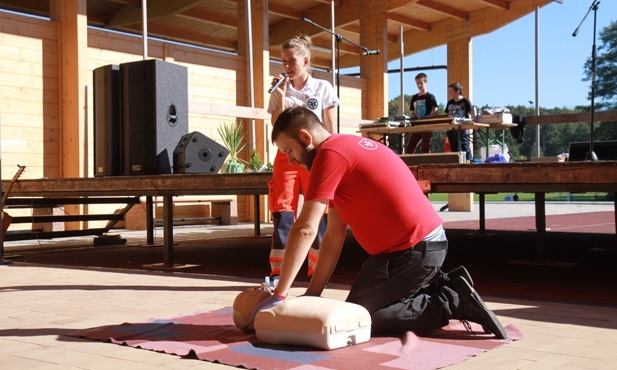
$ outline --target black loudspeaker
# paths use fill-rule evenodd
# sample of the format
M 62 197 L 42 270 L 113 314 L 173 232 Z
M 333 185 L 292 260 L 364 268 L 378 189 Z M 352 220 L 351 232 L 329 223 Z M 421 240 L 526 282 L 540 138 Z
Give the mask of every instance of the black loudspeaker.
M 122 174 L 122 157 L 121 110 L 120 87 L 120 74 L 118 65 L 108 65 L 94 69 L 93 74 L 94 116 L 94 176 L 117 176 Z
M 617 140 L 608 140 L 606 141 L 600 141 L 594 142 L 594 152 L 599 160 L 617 160 Z M 569 152 L 568 161 L 585 161 L 590 148 L 590 142 L 571 142 L 569 145 Z
M 230 152 L 223 146 L 199 132 L 196 131 L 183 136 L 178 143 L 173 153 L 174 169 L 174 173 L 218 173 L 222 166 Z
M 123 160 L 123 174 L 130 175 L 170 174 L 173 170 L 173 151 L 180 138 L 188 133 L 188 73 L 186 67 L 158 60 L 154 59 L 120 64 L 120 73 L 122 104 Z

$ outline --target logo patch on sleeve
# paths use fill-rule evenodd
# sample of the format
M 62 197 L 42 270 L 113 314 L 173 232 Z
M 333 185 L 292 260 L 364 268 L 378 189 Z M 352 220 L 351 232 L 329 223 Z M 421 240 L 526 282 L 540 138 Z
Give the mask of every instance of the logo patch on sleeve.
M 361 147 L 367 150 L 375 150 L 378 148 L 377 144 L 374 140 L 367 138 L 362 138 L 358 143 Z

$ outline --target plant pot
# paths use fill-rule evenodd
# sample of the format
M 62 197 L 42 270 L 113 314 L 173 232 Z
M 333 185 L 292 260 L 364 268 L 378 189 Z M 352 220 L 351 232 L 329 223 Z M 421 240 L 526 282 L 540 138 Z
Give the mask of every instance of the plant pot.
M 245 168 L 244 164 L 234 159 L 231 159 L 223 165 L 223 172 L 226 173 L 243 173 Z

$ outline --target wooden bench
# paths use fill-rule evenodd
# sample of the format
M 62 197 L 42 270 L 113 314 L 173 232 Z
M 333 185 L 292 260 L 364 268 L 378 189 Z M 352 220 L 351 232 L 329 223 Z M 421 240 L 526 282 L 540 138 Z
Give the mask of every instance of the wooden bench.
M 7 199 L 7 209 L 31 209 L 32 214 L 27 216 L 13 216 L 11 222 L 13 224 L 32 224 L 31 229 L 10 231 L 5 236 L 5 240 L 9 241 L 14 240 L 43 239 L 58 237 L 64 237 L 90 235 L 101 235 L 108 232 L 124 220 L 124 216 L 128 213 L 135 204 L 139 204 L 139 197 L 72 197 L 68 197 L 24 198 L 15 197 Z M 125 204 L 122 208 L 111 214 L 84 214 L 72 215 L 65 212 L 63 207 L 67 205 L 90 205 L 92 204 Z M 64 223 L 78 221 L 108 221 L 104 227 L 96 228 L 91 228 L 87 230 L 65 230 Z
M 177 198 L 173 200 L 174 208 L 174 214 L 173 223 L 175 226 L 180 225 L 193 225 L 211 223 L 216 220 L 219 225 L 238 225 L 237 199 L 181 199 Z M 195 209 L 189 209 L 183 213 L 177 212 L 177 208 L 182 207 L 182 205 L 189 206 L 201 205 L 205 206 L 210 204 L 210 216 L 204 216 L 203 213 Z M 155 215 L 162 215 L 162 201 L 154 200 L 154 204 L 157 209 L 160 203 L 160 210 L 155 211 Z M 155 218 L 154 222 L 157 227 L 163 225 L 163 219 Z M 175 217 L 179 214 L 184 214 L 186 217 Z
M 403 154 L 398 156 L 409 166 L 437 164 L 460 164 L 464 163 L 464 155 L 459 152 L 444 152 L 440 153 Z M 469 193 L 452 193 L 448 195 L 448 208 L 452 211 L 473 211 L 473 194 Z

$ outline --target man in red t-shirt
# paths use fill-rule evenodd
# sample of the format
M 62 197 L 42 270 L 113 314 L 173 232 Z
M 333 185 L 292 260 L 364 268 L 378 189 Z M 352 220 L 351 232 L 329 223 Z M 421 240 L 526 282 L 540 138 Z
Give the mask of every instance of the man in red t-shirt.
M 316 236 L 320 219 L 328 206 L 328 226 L 321 246 L 320 257 L 305 295 L 321 295 L 338 261 L 349 225 L 358 243 L 370 254 L 352 285 L 346 301 L 362 305 L 371 313 L 373 333 L 387 334 L 401 331 L 434 329 L 447 325 L 450 319 L 466 320 L 481 324 L 489 332 L 501 339 L 507 337 L 504 329 L 473 288 L 473 282 L 466 269 L 461 266 L 444 275 L 440 269 L 447 253 L 447 239 L 440 218 L 422 191 L 408 167 L 392 150 L 374 140 L 352 135 L 332 134 L 325 130 L 316 115 L 306 108 L 297 107 L 285 110 L 277 119 L 272 132 L 272 140 L 288 158 L 290 163 L 305 166 L 310 172 L 308 189 L 301 213 L 291 229 L 279 281 L 273 295 L 256 307 L 255 312 L 273 307 L 283 302 Z M 435 282 L 427 285 L 439 274 Z

